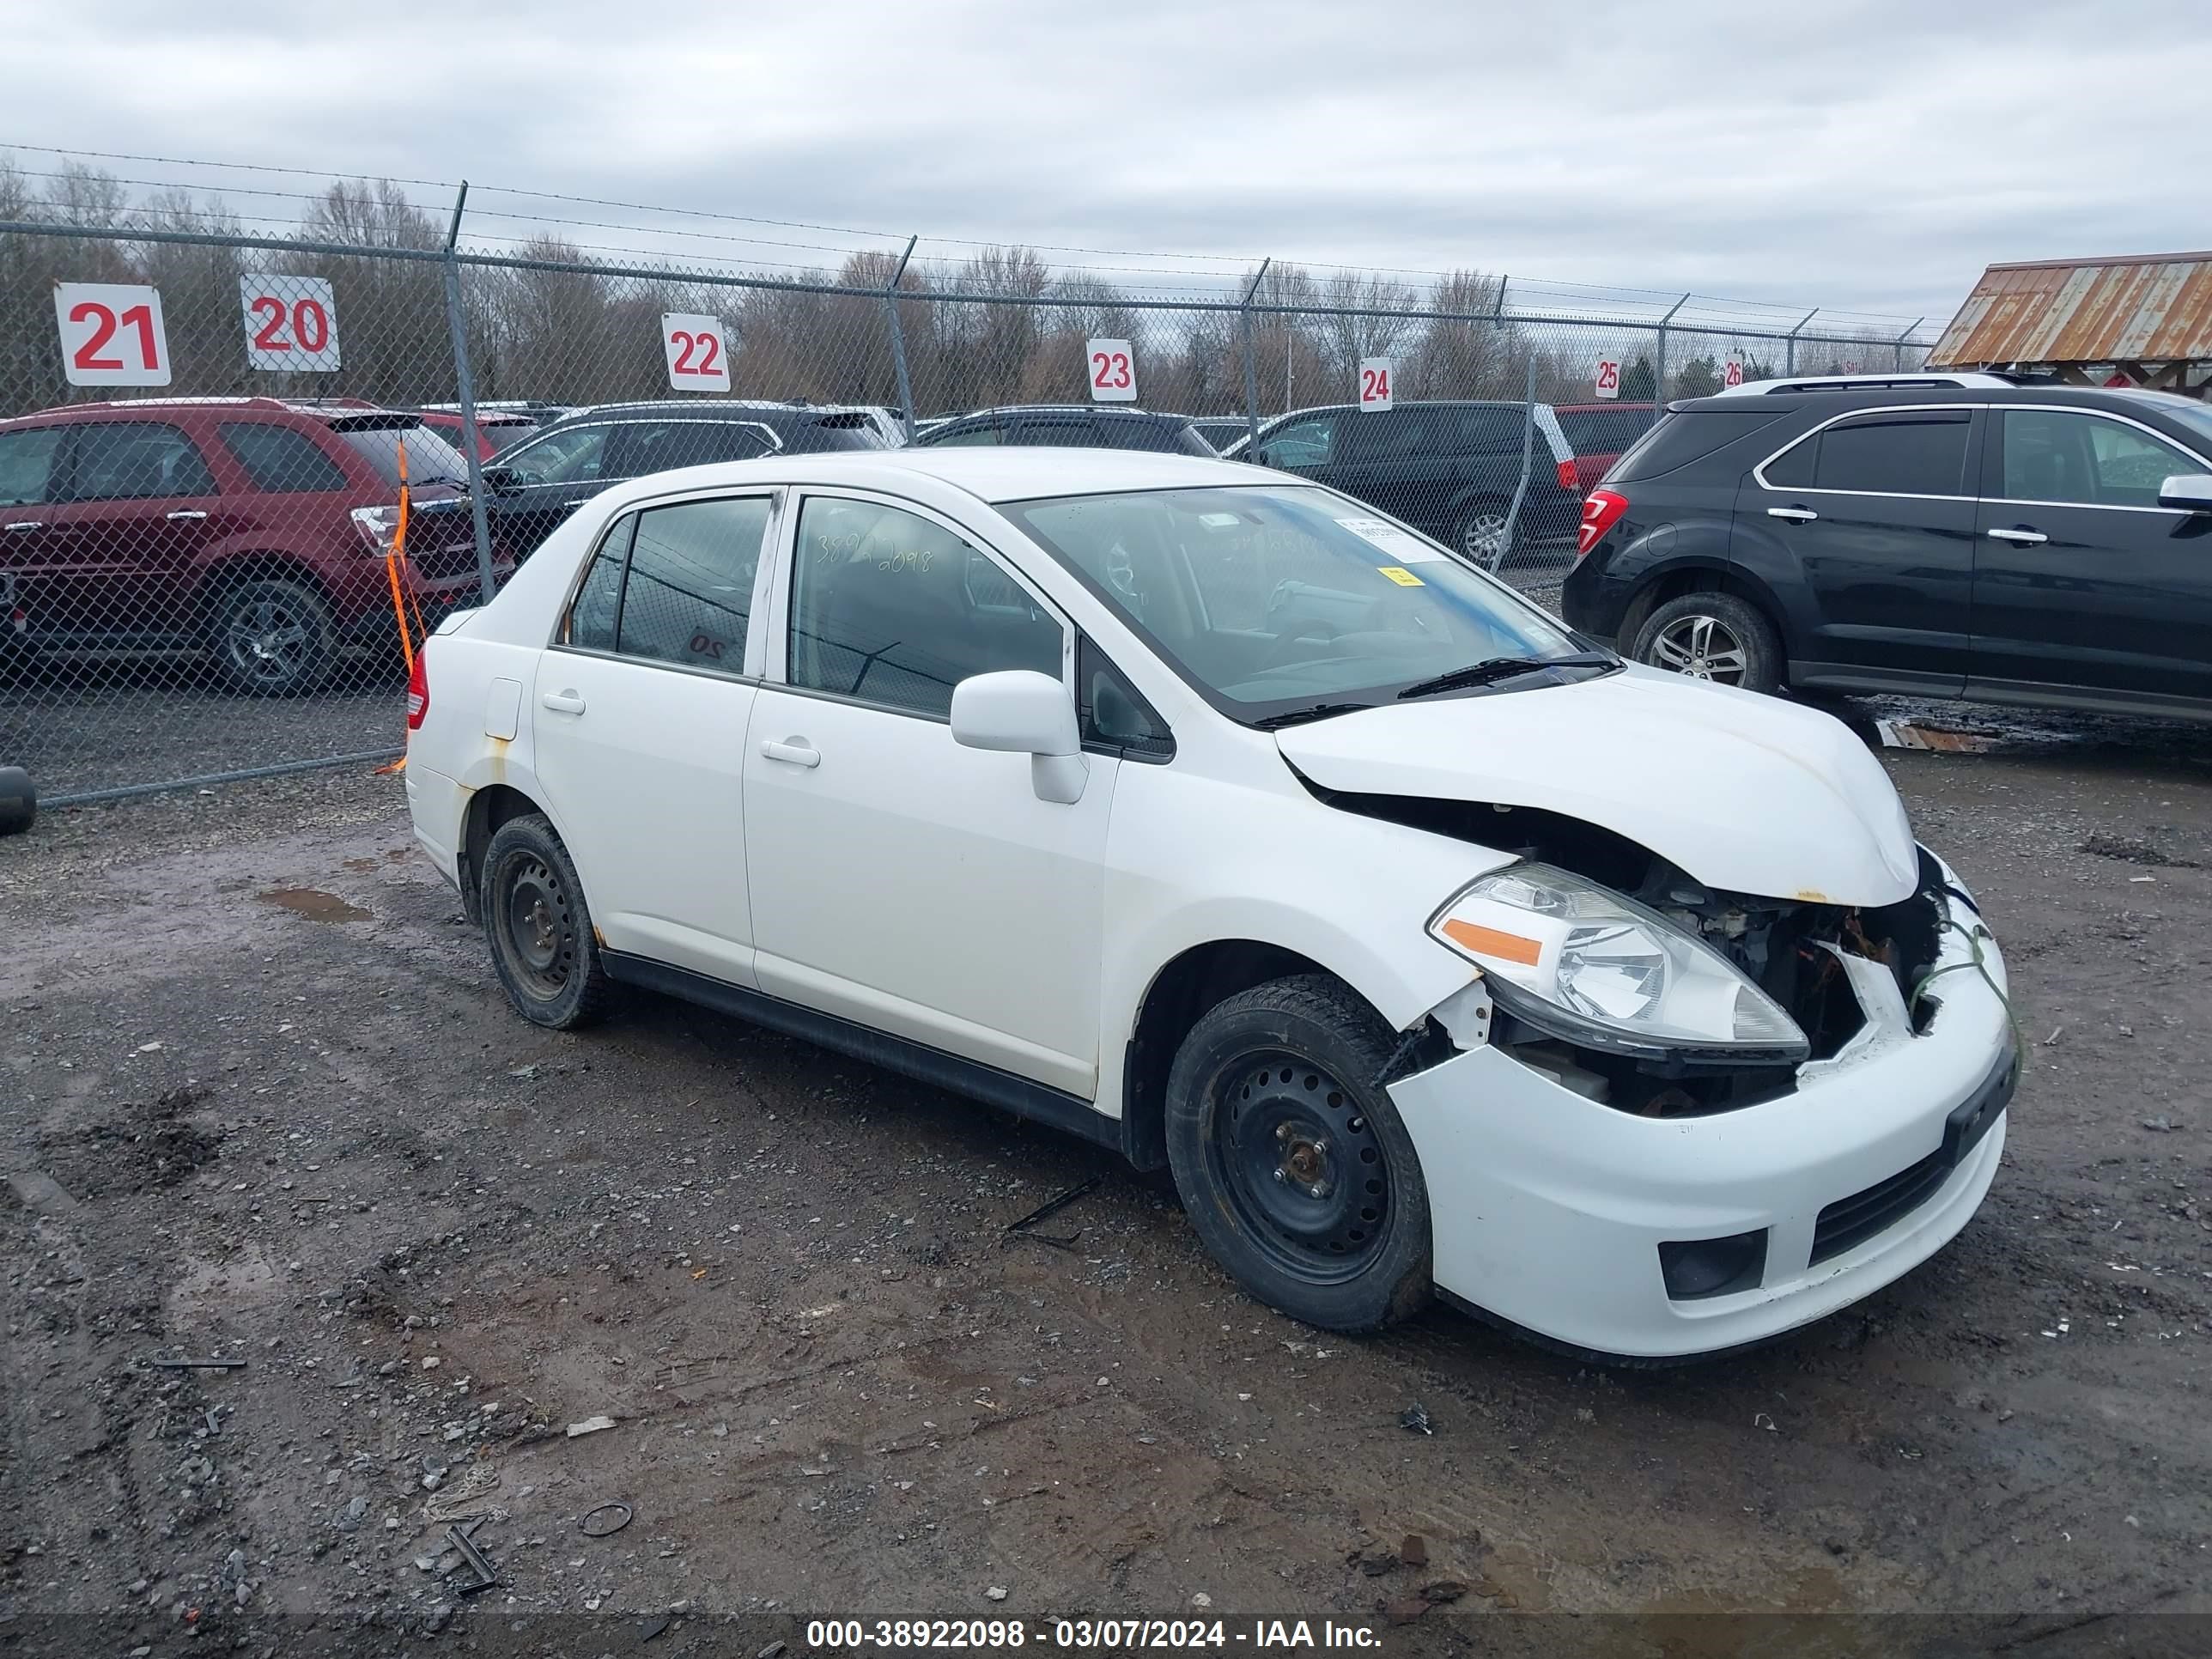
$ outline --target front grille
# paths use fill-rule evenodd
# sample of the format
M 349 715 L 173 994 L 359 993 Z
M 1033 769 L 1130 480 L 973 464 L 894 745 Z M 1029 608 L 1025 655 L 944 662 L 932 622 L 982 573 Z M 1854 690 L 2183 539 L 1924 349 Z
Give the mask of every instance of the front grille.
M 1941 1188 L 1953 1168 L 1953 1161 L 1940 1149 L 1905 1170 L 1824 1207 L 1818 1216 L 1809 1262 L 1814 1265 L 1850 1249 L 1895 1223 L 1923 1203 Z

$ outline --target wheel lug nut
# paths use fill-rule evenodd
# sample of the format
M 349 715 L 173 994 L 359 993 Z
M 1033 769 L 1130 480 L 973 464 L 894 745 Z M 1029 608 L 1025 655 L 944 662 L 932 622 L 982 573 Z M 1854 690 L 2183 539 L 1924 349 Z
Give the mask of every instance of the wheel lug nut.
M 1279 1182 L 1285 1182 L 1287 1178 L 1285 1172 L 1281 1168 L 1278 1166 L 1273 1172 L 1273 1179 Z

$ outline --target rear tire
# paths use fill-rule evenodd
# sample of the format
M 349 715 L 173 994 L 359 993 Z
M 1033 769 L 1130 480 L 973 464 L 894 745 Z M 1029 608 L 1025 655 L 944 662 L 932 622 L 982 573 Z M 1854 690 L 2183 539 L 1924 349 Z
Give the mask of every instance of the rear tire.
M 1681 594 L 1654 608 L 1638 629 L 1627 653 L 1634 660 L 1669 672 L 1765 693 L 1779 692 L 1784 683 L 1785 659 L 1774 626 L 1755 605 L 1736 596 L 1715 591 Z
M 1385 1023 L 1347 987 L 1323 975 L 1279 979 L 1229 998 L 1200 1018 L 1183 1042 L 1170 1073 L 1165 1125 L 1168 1156 L 1186 1212 L 1209 1252 L 1256 1298 L 1305 1323 L 1347 1334 L 1375 1331 L 1418 1311 L 1431 1297 L 1430 1208 L 1417 1154 L 1386 1091 L 1376 1083 L 1395 1048 Z
M 1487 568 L 1498 561 L 1507 548 L 1509 503 L 1502 500 L 1486 498 L 1469 504 L 1453 532 L 1452 543 L 1463 556 Z
M 557 1030 L 587 1025 L 604 1013 L 613 988 L 605 970 L 578 872 L 549 820 L 538 813 L 507 821 L 494 835 L 484 854 L 478 885 L 478 908 L 496 973 L 518 1012 L 534 1023 Z
M 0 765 L 0 836 L 27 832 L 34 823 L 36 812 L 36 793 L 30 776 L 23 768 Z
M 208 639 L 219 672 L 230 689 L 244 696 L 298 696 L 323 689 L 336 668 L 338 641 L 331 609 L 320 592 L 306 581 L 282 577 L 243 580 L 221 589 L 209 609 Z

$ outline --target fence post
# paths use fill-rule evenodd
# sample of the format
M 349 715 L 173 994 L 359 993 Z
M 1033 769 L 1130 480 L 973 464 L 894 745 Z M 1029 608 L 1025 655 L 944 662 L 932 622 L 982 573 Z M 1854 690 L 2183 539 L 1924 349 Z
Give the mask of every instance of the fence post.
M 1893 347 L 1893 368 L 1895 372 L 1903 373 L 1907 369 L 1903 356 L 1906 344 L 1911 336 L 1926 319 L 1924 316 L 1915 319 L 1914 323 L 1900 334 Z
M 1258 430 L 1258 399 L 1255 346 L 1251 304 L 1271 263 L 1271 255 L 1264 259 L 1241 301 L 1243 367 L 1248 415 L 1248 439 L 1246 459 L 1252 459 L 1251 451 L 1256 448 Z
M 908 441 L 911 442 L 915 436 L 916 417 L 897 299 L 904 272 L 919 236 L 912 234 L 885 290 L 884 302 L 902 412 Z
M 1810 324 L 1818 313 L 1819 307 L 1811 311 L 1790 331 L 1786 338 L 1784 374 L 1795 375 L 1795 355 L 1798 335 L 1802 329 Z
M 1663 414 L 1665 404 L 1668 328 L 1668 325 L 1691 296 L 1687 292 L 1667 313 L 1657 325 L 1653 398 L 1650 424 L 1656 425 Z
M 488 605 L 494 597 L 496 586 L 484 494 L 474 390 L 465 336 L 465 324 L 457 256 L 457 244 L 468 187 L 465 179 L 460 184 L 449 228 L 443 264 L 445 295 L 462 423 L 463 448 L 468 481 L 481 600 Z
M 1499 546 L 1489 566 L 1493 574 L 1500 570 L 1515 540 L 1517 517 L 1528 488 L 1533 458 L 1534 415 L 1535 380 L 1535 354 L 1532 349 L 1527 359 L 1524 398 L 1523 448 L 1520 477 L 1502 530 Z

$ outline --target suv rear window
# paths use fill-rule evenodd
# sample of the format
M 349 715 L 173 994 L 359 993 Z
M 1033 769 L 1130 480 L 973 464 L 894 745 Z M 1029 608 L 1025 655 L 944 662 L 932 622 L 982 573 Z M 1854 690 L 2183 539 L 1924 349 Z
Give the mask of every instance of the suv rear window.
M 1606 482 L 1626 483 L 1657 477 L 1679 470 L 1782 418 L 1785 411 L 1766 408 L 1742 412 L 1702 410 L 1668 413 L 1608 469 Z
M 465 483 L 468 465 L 459 451 L 433 428 L 421 424 L 373 426 L 332 422 L 336 434 L 368 464 L 385 482 L 396 487 L 399 482 L 398 451 L 403 439 L 405 444 L 409 481 L 413 484 L 430 481 Z
M 839 450 L 878 450 L 890 447 L 866 412 L 851 411 L 821 415 L 802 422 L 799 434 L 803 448 L 816 452 Z
M 1633 446 L 1652 423 L 1649 410 L 1557 410 L 1559 420 L 1573 453 L 1577 456 L 1620 454 Z

